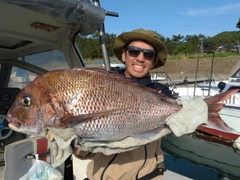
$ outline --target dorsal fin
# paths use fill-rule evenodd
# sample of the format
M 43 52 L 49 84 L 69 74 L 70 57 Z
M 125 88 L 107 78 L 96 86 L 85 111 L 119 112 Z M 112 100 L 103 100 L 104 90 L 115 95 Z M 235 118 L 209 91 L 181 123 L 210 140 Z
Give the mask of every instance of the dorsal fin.
M 144 86 L 135 81 L 131 78 L 128 78 L 121 74 L 117 71 L 111 70 L 107 70 L 103 68 L 85 67 L 83 68 L 73 68 L 75 69 L 79 69 L 91 71 L 98 72 L 104 74 L 110 75 L 111 77 L 117 79 L 115 80 L 123 81 L 127 84 L 128 83 L 132 85 L 130 86 L 136 86 L 143 89 L 151 92 L 155 94 L 156 96 L 164 101 L 176 104 L 176 100 L 169 97 L 160 92 L 155 89 L 153 89 L 149 87 Z

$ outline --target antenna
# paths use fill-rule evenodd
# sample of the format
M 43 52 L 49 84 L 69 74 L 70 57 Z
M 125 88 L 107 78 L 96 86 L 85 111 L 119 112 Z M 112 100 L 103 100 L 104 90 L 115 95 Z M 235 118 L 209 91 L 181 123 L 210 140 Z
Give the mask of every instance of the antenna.
M 104 63 L 106 70 L 110 70 L 111 66 L 110 68 L 110 62 L 108 54 L 106 44 L 105 31 L 104 22 L 101 27 L 100 27 L 98 31 L 99 35 L 99 39 L 100 43 L 103 56 Z M 118 13 L 111 12 L 109 11 L 105 11 L 105 15 L 116 17 L 118 17 Z M 100 3 L 99 0 L 93 0 L 93 5 L 96 6 L 100 7 Z

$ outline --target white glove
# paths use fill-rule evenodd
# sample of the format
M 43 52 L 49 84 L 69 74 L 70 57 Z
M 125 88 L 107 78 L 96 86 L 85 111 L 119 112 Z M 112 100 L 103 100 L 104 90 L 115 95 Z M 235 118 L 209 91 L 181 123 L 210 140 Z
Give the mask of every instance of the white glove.
M 59 147 L 55 141 L 53 142 L 51 142 L 50 147 L 50 154 L 51 164 L 54 168 L 58 166 L 59 166 L 65 162 L 65 160 L 72 154 L 68 151 L 64 150 L 60 148 Z
M 240 137 L 239 137 L 234 141 L 233 146 L 235 149 L 240 150 Z
M 182 135 L 191 133 L 195 131 L 199 125 L 203 124 L 207 124 L 208 120 L 208 109 L 207 105 L 201 97 L 193 97 L 192 99 L 183 104 L 183 108 L 178 112 L 168 117 L 166 121 L 166 123 L 170 128 L 173 132 L 178 137 Z
M 113 154 L 127 151 L 135 149 L 141 146 L 159 139 L 167 134 L 171 133 L 171 129 L 162 127 L 152 131 L 146 134 L 142 134 L 131 137 L 128 137 L 122 140 L 114 142 L 89 141 L 85 141 L 76 135 L 71 128 L 64 129 L 64 130 L 52 128 L 48 128 L 46 131 L 46 137 L 51 141 L 52 145 L 51 151 L 52 157 L 52 163 L 51 163 L 54 167 L 58 166 L 66 160 L 68 156 L 72 153 L 72 145 L 78 148 L 83 151 L 95 153 L 99 153 L 100 152 L 106 154 L 104 155 L 109 155 Z
M 109 155 L 128 151 L 133 150 L 139 147 L 152 142 L 160 139 L 170 133 L 172 131 L 168 128 L 162 127 L 157 129 L 156 129 L 149 132 L 133 136 L 127 137 L 121 140 L 117 141 L 112 141 L 107 142 L 101 141 L 75 141 L 74 146 L 79 148 L 80 150 L 84 151 L 88 151 L 94 153 L 102 153 L 106 155 Z
M 64 163 L 67 158 L 71 155 L 71 148 L 68 146 L 66 149 L 64 146 L 60 148 L 56 141 L 55 140 L 55 135 L 50 132 L 48 132 L 46 136 L 48 138 L 50 145 L 49 143 L 50 149 L 50 154 L 51 164 L 54 168 L 58 166 L 59 166 Z M 59 143 L 61 143 L 60 141 Z

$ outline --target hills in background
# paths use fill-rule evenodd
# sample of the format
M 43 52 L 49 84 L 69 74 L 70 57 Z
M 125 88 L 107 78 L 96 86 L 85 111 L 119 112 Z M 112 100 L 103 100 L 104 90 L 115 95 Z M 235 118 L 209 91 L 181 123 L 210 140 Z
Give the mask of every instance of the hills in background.
M 150 71 L 153 72 L 166 72 L 171 79 L 174 80 L 182 80 L 182 82 L 186 76 L 189 79 L 194 79 L 197 72 L 197 78 L 200 79 L 207 79 L 210 77 L 212 64 L 213 63 L 212 73 L 215 80 L 220 81 L 224 80 L 228 80 L 229 76 L 231 76 L 236 70 L 240 68 L 240 55 L 235 56 L 216 58 L 203 58 L 187 60 L 168 60 L 164 66 Z
M 216 35 L 210 38 L 210 40 L 214 41 L 218 43 L 218 45 L 235 45 L 240 44 L 240 31 L 230 31 L 228 32 L 223 32 Z
M 201 34 L 197 35 L 190 35 L 184 36 L 180 35 L 173 35 L 172 38 L 166 38 L 159 34 L 158 34 L 164 44 L 167 48 L 170 55 L 175 55 L 182 54 L 189 55 L 194 54 L 199 51 L 199 46 L 201 46 L 201 50 L 216 50 L 219 46 L 224 45 L 229 45 L 233 46 L 238 44 L 240 41 L 240 31 L 232 31 L 230 32 L 224 32 L 220 33 L 215 36 L 211 37 L 207 37 Z M 85 36 L 81 35 L 77 36 L 76 42 L 80 50 L 83 57 L 87 60 L 101 59 L 102 57 L 101 47 L 99 44 L 98 32 L 91 35 Z M 105 36 L 106 41 L 107 51 L 110 57 L 114 57 L 114 53 L 113 48 L 115 40 L 117 36 L 116 34 L 110 34 L 106 33 L 106 38 Z

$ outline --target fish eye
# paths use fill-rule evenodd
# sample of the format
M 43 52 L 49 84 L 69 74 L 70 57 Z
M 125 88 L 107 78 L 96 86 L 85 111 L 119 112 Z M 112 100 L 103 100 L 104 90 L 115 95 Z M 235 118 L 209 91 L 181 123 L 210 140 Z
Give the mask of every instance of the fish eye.
M 31 104 L 31 98 L 27 96 L 25 96 L 22 101 L 22 104 L 26 106 L 30 106 Z

